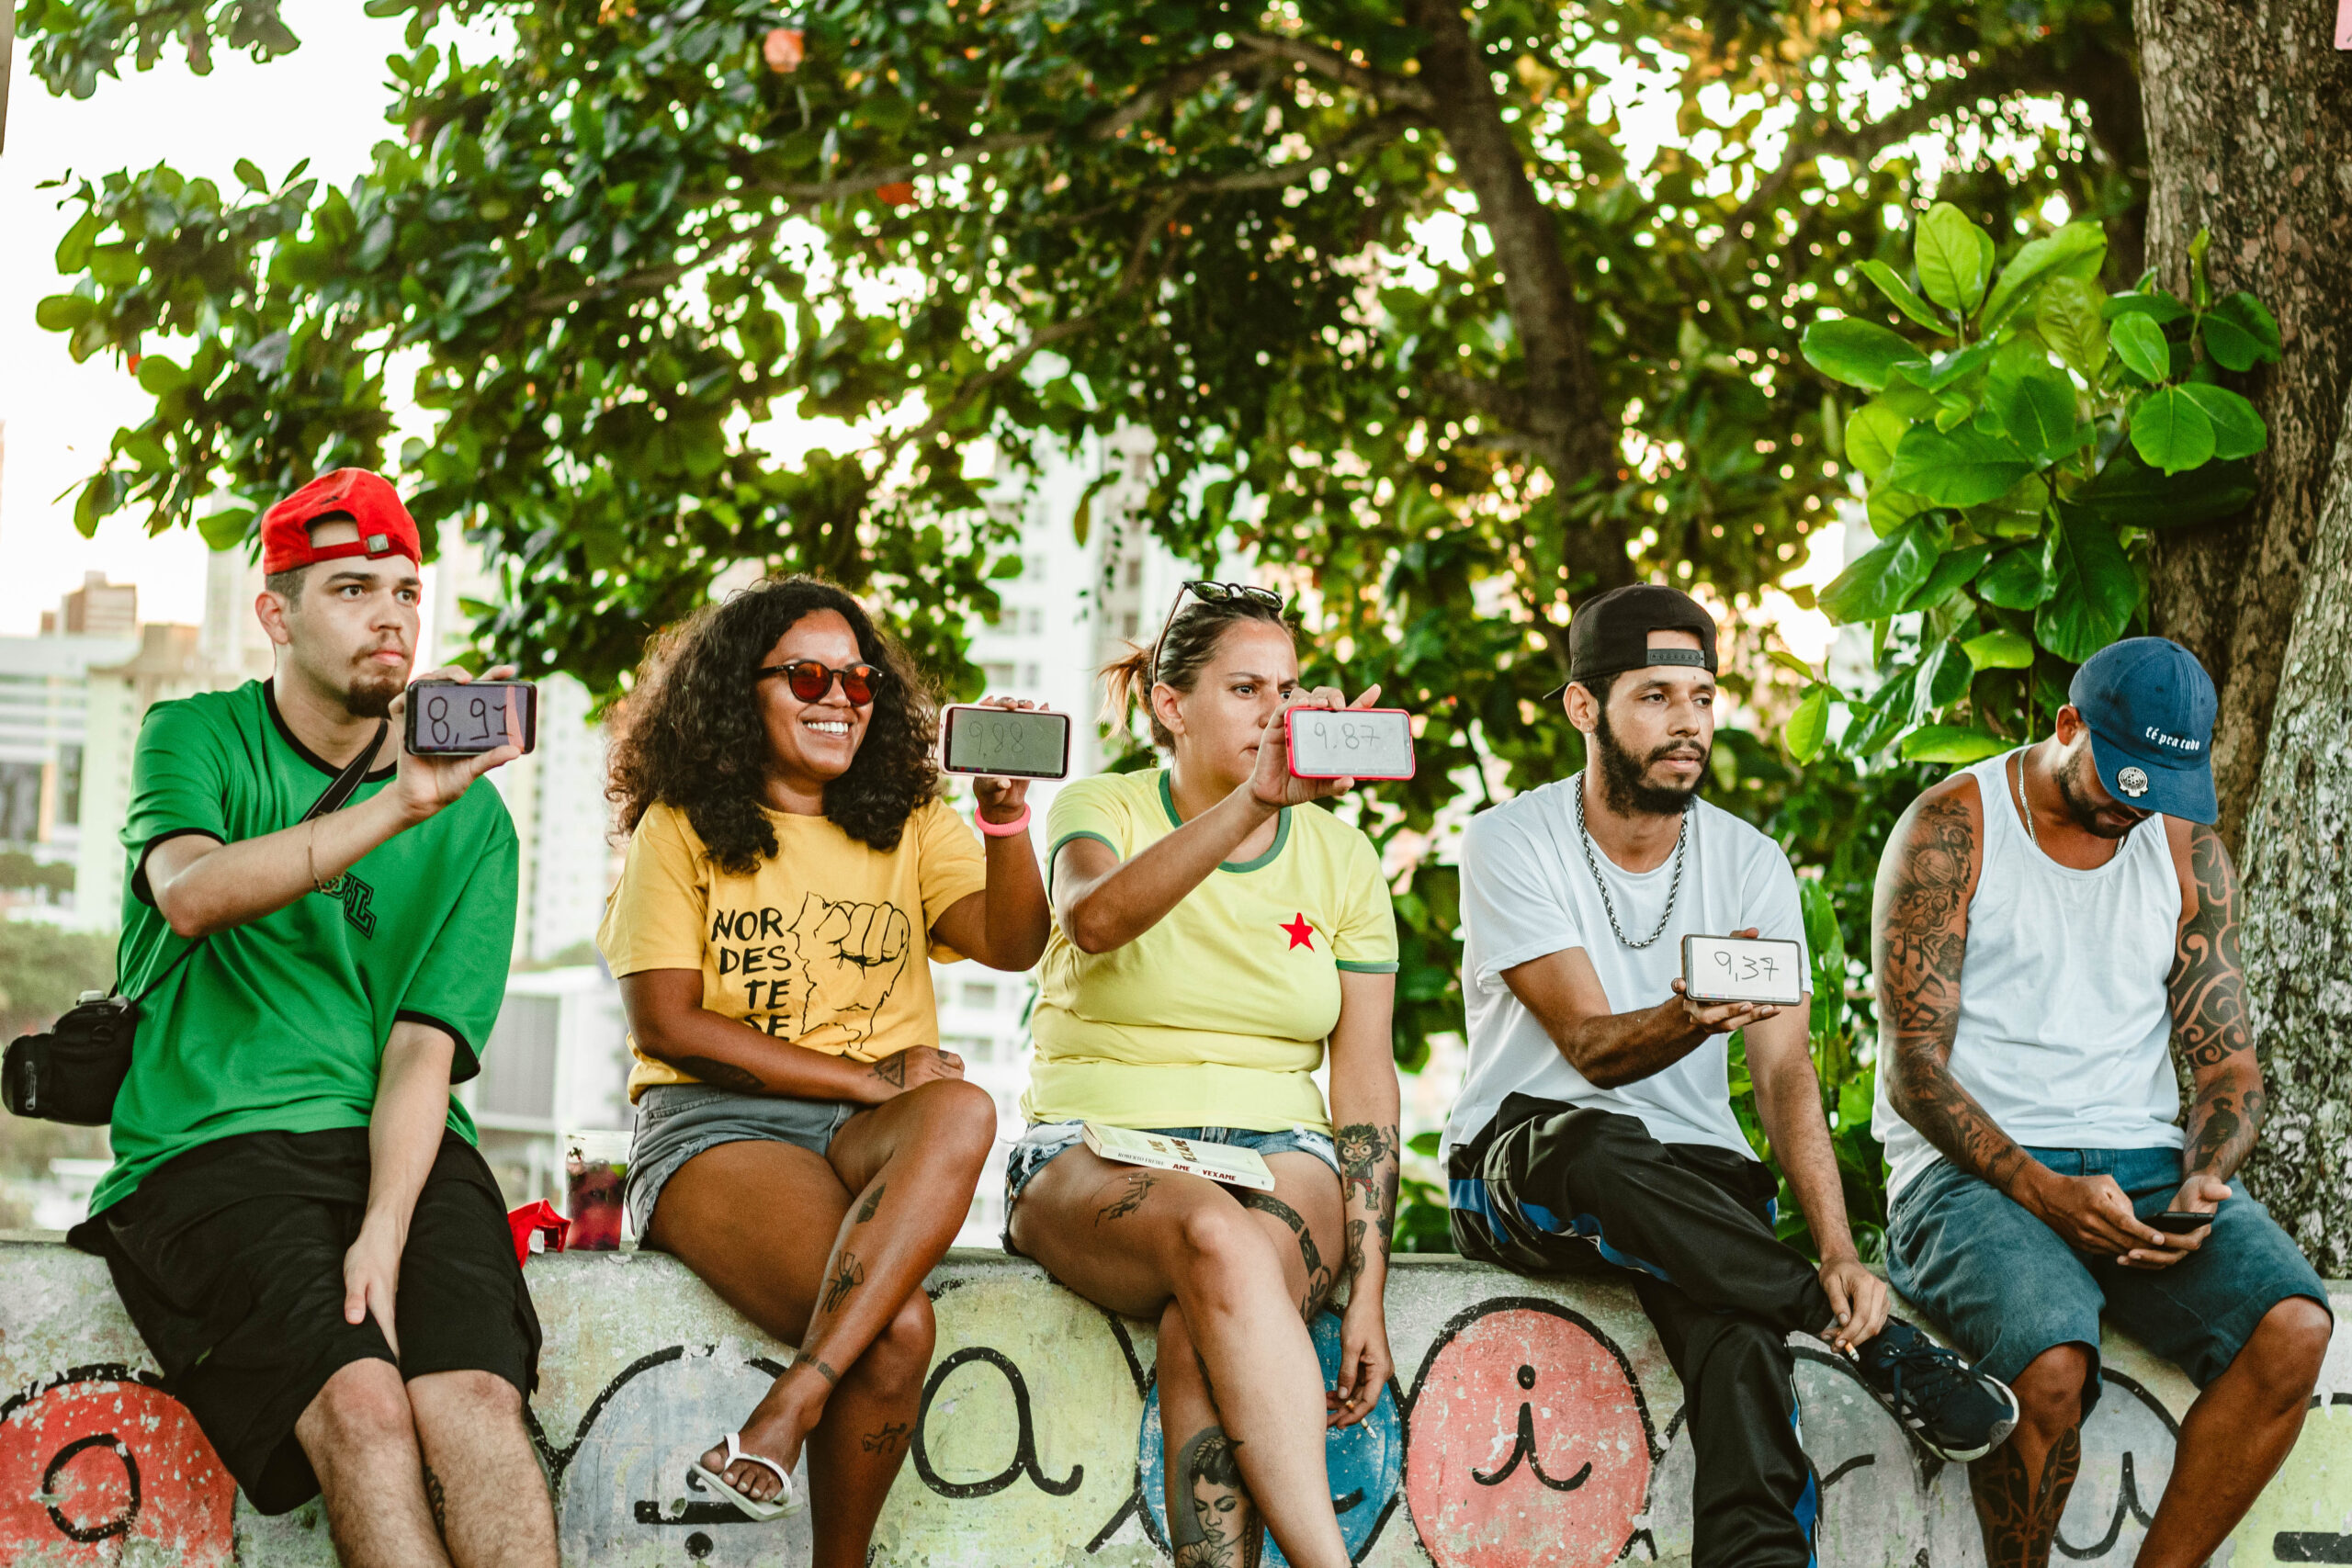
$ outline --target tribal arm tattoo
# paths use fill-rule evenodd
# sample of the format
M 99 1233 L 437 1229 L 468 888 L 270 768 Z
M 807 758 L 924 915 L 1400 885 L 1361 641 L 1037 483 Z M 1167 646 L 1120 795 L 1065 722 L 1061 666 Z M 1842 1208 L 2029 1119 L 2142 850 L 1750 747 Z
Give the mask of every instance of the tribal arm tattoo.
M 2242 922 L 2238 878 L 2219 836 L 2209 826 L 2191 825 L 2188 833 L 2184 908 L 2167 992 L 2176 1042 L 2190 1071 L 2197 1094 L 2187 1119 L 2183 1177 L 2202 1173 L 2226 1180 L 2251 1153 L 2256 1140 L 2267 1100 L 2249 1022 L 2240 946 Z
M 1954 1164 L 2010 1196 L 2033 1162 L 1949 1071 L 1961 1003 L 1961 975 L 1966 950 L 1968 908 L 1978 859 L 1977 830 L 1956 781 L 1931 790 L 1910 807 L 1889 840 L 1877 877 L 1872 925 L 1881 1066 L 1894 1109 Z
M 1364 1272 L 1374 1247 L 1384 1268 L 1390 1254 L 1399 1181 L 1400 1140 L 1397 1125 L 1359 1122 L 1339 1125 L 1334 1134 L 1340 1161 L 1344 1208 L 1347 1216 L 1341 1276 L 1351 1284 Z

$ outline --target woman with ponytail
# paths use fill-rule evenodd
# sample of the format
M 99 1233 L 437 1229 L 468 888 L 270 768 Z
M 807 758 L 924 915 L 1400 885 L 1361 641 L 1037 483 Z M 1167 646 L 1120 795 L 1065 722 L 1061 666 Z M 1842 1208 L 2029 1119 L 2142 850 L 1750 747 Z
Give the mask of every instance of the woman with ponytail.
M 1300 691 L 1297 655 L 1277 596 L 1259 587 L 1187 582 L 1159 640 L 1109 668 L 1115 712 L 1140 699 L 1167 767 L 1081 779 L 1061 790 L 1048 812 L 1047 887 L 1054 919 L 1042 968 L 1025 1134 L 1008 1158 L 1008 1248 L 1035 1258 L 1063 1284 L 1113 1312 L 1157 1320 L 1169 1529 L 1177 1568 L 1255 1560 L 1258 1530 L 1269 1530 L 1295 1568 L 1346 1568 L 1350 1557 L 1329 1497 L 1324 1428 L 1368 1415 L 1390 1376 L 1383 1294 L 1397 1181 L 1399 1095 L 1390 1046 L 1396 935 L 1377 855 L 1365 835 L 1315 805 L 1351 781 L 1295 779 L 1286 766 L 1285 711 L 1342 705 L 1337 690 Z M 1255 1150 L 1274 1179 L 1271 1193 L 1102 1158 L 1082 1142 L 1088 1122 Z M 1307 1325 L 1341 1284 L 1347 1288 L 1337 1386 L 1325 1389 Z M 1329 1050 L 1330 1109 L 1312 1077 Z

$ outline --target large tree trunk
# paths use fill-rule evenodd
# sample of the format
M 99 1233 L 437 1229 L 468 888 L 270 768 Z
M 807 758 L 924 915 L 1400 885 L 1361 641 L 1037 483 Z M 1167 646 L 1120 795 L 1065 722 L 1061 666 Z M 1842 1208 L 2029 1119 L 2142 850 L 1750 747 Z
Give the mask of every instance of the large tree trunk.
M 2352 745 L 2346 745 L 2347 716 L 2352 716 L 2352 403 L 2347 403 L 2291 637 L 2287 645 L 2257 801 L 2247 821 L 2243 871 L 2247 915 L 2245 940 L 2255 1033 L 2264 1046 L 2270 1114 L 2248 1175 L 2249 1182 L 2323 1272 L 2334 1278 L 2352 1274 L 2352 1052 L 2344 1044 L 2352 1022 Z
M 2251 289 L 2278 315 L 2285 343 L 2283 362 L 2261 374 L 2252 392 L 2272 432 L 2255 506 L 2237 520 L 2161 536 L 2153 585 L 2155 628 L 2195 650 L 2214 676 L 2222 694 L 2212 757 L 2222 805 L 2221 832 L 2234 854 L 2247 851 L 2242 831 L 2259 781 L 2289 636 L 2352 378 L 2352 57 L 2332 49 L 2335 0 L 2134 0 L 2151 173 L 2146 253 L 2163 283 L 2185 298 L 2189 292 L 2188 246 L 2200 228 L 2212 233 L 2207 261 L 2216 293 Z

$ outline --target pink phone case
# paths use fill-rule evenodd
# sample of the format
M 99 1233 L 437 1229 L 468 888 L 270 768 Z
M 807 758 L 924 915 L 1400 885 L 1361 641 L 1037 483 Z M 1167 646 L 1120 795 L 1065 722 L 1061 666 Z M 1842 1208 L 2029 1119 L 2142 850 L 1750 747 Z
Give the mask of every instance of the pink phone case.
M 1409 752 L 1409 716 L 1405 709 L 1394 708 L 1345 709 L 1338 710 L 1307 708 L 1292 710 L 1285 715 L 1285 738 L 1287 760 L 1293 776 L 1306 778 L 1326 778 L 1347 777 L 1356 779 L 1407 780 L 1416 775 L 1418 764 L 1417 754 L 1413 756 L 1413 763 L 1402 773 L 1361 772 L 1323 773 L 1306 773 L 1298 768 L 1295 733 L 1291 722 L 1300 713 L 1396 714 L 1407 717 Z

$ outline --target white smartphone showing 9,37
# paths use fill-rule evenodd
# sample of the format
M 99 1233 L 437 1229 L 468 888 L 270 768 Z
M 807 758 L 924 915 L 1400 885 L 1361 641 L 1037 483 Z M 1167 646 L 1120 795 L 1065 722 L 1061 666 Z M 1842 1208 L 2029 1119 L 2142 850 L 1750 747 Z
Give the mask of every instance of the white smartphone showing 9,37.
M 1787 940 L 1687 935 L 1683 939 L 1683 975 L 1687 997 L 1701 1002 L 1741 1002 L 1793 1007 L 1803 1000 L 1805 981 L 1800 944 Z
M 1410 779 L 1416 768 L 1409 714 L 1400 709 L 1341 709 L 1294 708 L 1286 716 L 1290 773 L 1300 778 Z
M 984 705 L 951 705 L 942 709 L 941 747 L 943 770 L 951 773 L 1058 780 L 1068 774 L 1071 719 L 1065 714 L 1032 709 L 1013 709 Z

